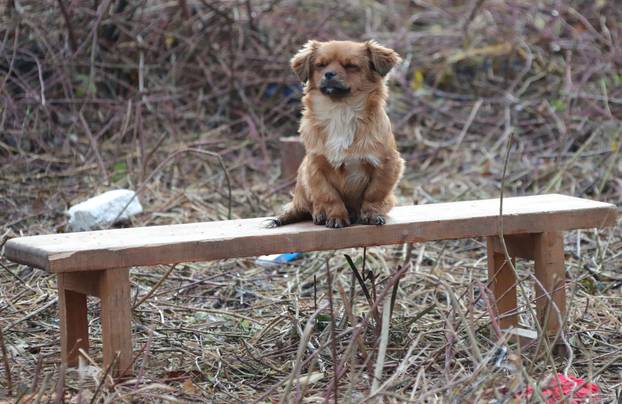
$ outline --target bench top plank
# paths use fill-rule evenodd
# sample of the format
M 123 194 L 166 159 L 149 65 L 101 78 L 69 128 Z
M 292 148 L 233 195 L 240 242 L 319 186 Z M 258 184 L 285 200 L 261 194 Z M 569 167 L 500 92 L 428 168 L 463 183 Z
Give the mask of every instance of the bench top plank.
M 275 228 L 266 228 L 266 218 L 260 218 L 132 228 L 32 236 L 11 239 L 5 245 L 5 256 L 12 261 L 58 273 L 185 262 L 204 261 L 297 251 L 331 250 L 345 248 L 489 236 L 498 234 L 499 199 L 482 200 L 395 207 L 389 214 L 385 226 L 354 226 L 342 229 L 330 229 L 307 222 Z M 616 205 L 555 194 L 533 196 L 504 198 L 504 234 L 533 233 L 613 226 L 616 221 Z

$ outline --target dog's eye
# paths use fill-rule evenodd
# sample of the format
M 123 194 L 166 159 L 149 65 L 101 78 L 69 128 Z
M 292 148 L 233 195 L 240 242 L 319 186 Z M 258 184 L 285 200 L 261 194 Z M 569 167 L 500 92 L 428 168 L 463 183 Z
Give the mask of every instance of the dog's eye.
M 347 70 L 355 71 L 359 69 L 359 66 L 351 63 L 349 63 L 344 66 Z
M 326 64 L 324 63 L 316 63 L 315 67 L 320 69 L 326 67 Z

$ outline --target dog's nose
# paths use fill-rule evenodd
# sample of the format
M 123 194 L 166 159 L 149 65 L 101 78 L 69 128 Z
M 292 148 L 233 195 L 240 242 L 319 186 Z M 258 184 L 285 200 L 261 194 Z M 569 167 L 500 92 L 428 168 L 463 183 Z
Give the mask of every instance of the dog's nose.
M 332 71 L 326 71 L 324 75 L 325 79 L 329 80 L 335 77 L 336 76 L 336 72 Z

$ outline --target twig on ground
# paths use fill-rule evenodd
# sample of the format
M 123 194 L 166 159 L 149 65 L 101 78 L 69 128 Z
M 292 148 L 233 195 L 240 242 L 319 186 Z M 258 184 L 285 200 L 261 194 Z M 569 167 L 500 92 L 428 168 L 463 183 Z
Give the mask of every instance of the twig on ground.
M 12 389 L 13 389 L 11 373 L 8 354 L 6 347 L 6 344 L 4 338 L 4 334 L 1 328 L 0 330 L 0 346 L 2 353 L 3 360 L 3 364 L 5 372 L 6 383 L 8 396 L 12 396 Z

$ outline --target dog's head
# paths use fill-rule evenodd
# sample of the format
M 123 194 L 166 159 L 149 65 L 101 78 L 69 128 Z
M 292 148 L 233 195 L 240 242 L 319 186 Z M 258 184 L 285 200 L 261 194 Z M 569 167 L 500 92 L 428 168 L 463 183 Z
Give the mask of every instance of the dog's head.
M 401 60 L 399 56 L 394 50 L 384 47 L 373 41 L 362 42 L 340 41 L 321 42 L 310 39 L 291 60 L 292 68 L 301 81 L 307 84 L 309 90 L 319 89 L 321 93 L 333 99 L 338 99 L 356 95 L 370 91 L 378 85 L 394 66 Z

